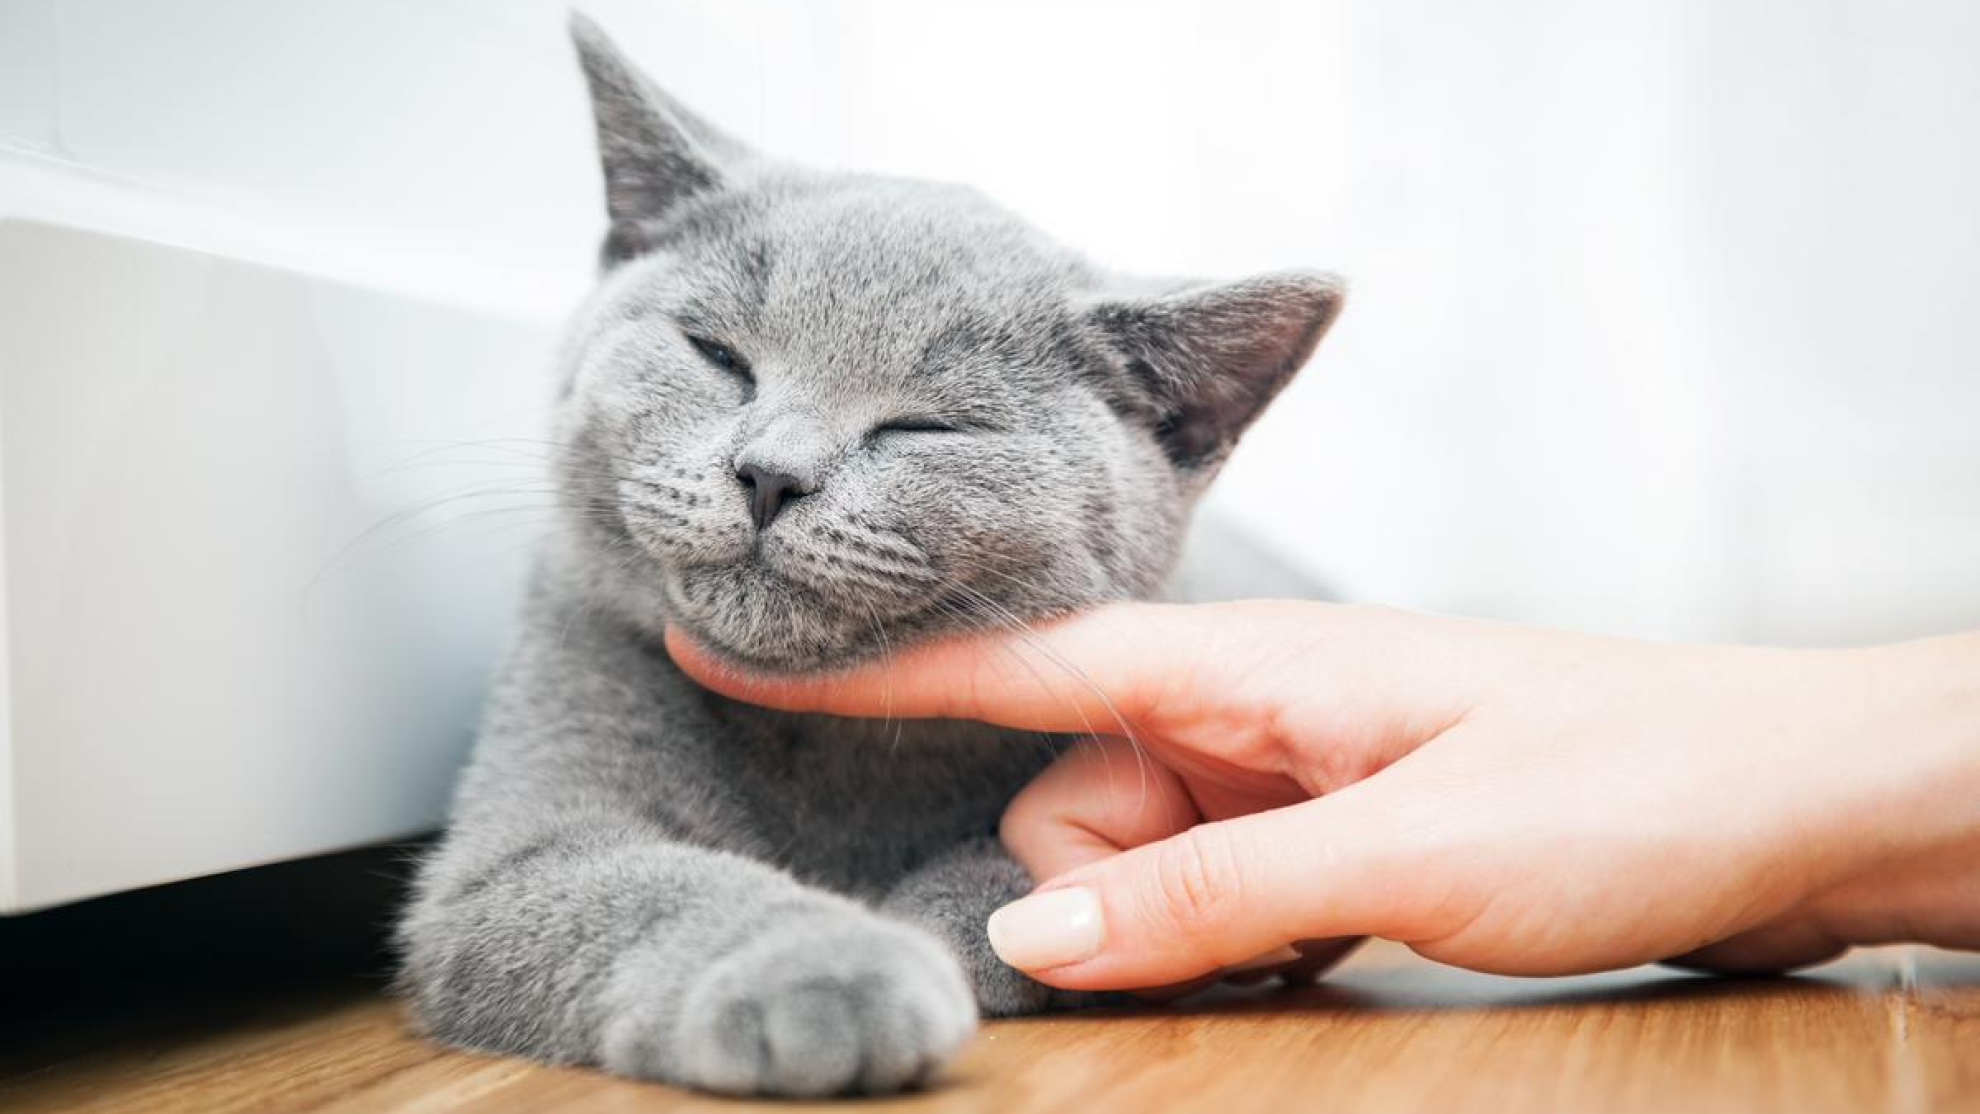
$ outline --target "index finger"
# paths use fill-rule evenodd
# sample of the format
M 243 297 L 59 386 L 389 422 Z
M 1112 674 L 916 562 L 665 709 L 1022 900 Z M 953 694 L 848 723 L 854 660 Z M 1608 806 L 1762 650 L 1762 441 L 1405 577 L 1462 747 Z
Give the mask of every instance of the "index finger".
M 1019 729 L 1052 732 L 1114 732 L 1160 719 L 1165 699 L 1205 687 L 1216 620 L 1199 606 L 1122 603 L 1037 627 L 1028 636 L 999 632 L 937 642 L 840 673 L 787 676 L 746 673 L 726 662 L 677 627 L 668 627 L 665 645 L 676 663 L 698 683 L 729 697 L 769 707 L 843 715 L 973 719 Z

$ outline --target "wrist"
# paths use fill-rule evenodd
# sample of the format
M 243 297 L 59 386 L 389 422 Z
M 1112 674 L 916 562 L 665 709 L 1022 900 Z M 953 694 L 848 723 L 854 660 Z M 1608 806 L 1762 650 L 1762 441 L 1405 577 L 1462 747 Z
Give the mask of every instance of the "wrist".
M 1855 732 L 1850 761 L 1834 775 L 1847 781 L 1847 803 L 1833 815 L 1832 831 L 1852 866 L 1811 899 L 1811 909 L 1837 937 L 1856 943 L 1917 941 L 1969 947 L 1980 945 L 1980 635 L 1956 635 L 1849 652 L 1854 682 L 1840 689 L 1842 722 Z
M 1980 833 L 1980 633 L 1926 639 L 1863 650 L 1869 697 L 1878 711 L 1869 732 L 1861 741 L 1863 755 L 1858 768 L 1889 773 L 1890 812 L 1866 820 L 1881 820 L 1881 826 L 1896 835 L 1896 849 L 1919 853 L 1968 842 Z

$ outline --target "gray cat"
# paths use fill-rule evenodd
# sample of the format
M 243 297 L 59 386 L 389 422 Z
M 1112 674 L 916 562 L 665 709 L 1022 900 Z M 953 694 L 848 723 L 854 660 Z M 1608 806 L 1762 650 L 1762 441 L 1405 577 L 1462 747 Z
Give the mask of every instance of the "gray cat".
M 995 837 L 1002 807 L 1065 741 L 956 722 L 868 722 L 770 712 L 720 699 L 682 677 L 660 645 L 668 622 L 755 670 L 828 670 L 945 632 L 1010 624 L 1158 591 L 1174 562 L 1190 506 L 1244 429 L 1309 356 L 1342 302 L 1336 279 L 1290 272 L 1221 285 L 1127 280 L 1092 266 L 965 187 L 795 168 L 748 150 L 652 87 L 581 17 L 572 27 L 594 103 L 610 220 L 600 284 L 572 324 L 559 387 L 556 480 L 567 526 L 543 553 L 444 842 L 426 863 L 401 929 L 403 984 L 423 1028 L 443 1041 L 730 1093 L 784 1095 L 891 1092 L 926 1081 L 970 1037 L 978 1016 L 1029 1013 L 1068 1002 L 995 960 L 983 935 L 986 915 L 1033 884 Z

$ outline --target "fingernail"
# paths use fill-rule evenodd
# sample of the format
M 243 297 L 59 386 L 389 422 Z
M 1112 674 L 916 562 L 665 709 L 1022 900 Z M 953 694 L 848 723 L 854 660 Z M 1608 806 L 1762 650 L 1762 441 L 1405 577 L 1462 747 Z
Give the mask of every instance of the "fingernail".
M 1286 945 L 1272 951 L 1223 968 L 1224 974 L 1233 974 L 1286 965 L 1298 961 L 1302 955 L 1290 945 Z
M 1100 951 L 1105 933 L 1101 903 L 1096 892 L 1083 886 L 1036 893 L 1000 908 L 991 915 L 986 926 L 990 943 L 1000 960 L 1020 970 L 1043 970 L 1089 959 Z

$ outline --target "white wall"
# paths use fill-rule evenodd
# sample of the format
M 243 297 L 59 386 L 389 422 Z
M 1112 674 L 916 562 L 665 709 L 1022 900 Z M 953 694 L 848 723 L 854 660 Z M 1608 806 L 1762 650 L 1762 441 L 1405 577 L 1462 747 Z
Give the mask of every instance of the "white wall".
M 9 0 L 0 5 L 0 752 L 0 913 L 423 831 L 436 824 L 477 720 L 488 667 L 503 643 L 531 531 L 549 519 L 531 448 L 545 415 L 556 322 L 587 277 L 594 177 L 554 18 L 370 0 L 311 9 L 216 0 L 179 4 Z M 526 216 L 548 192 L 570 215 L 545 223 Z

